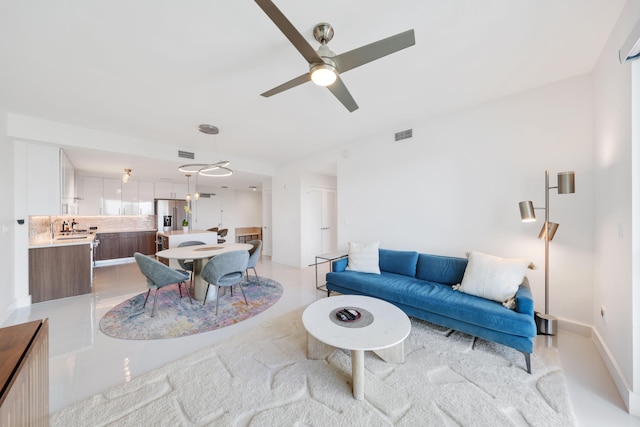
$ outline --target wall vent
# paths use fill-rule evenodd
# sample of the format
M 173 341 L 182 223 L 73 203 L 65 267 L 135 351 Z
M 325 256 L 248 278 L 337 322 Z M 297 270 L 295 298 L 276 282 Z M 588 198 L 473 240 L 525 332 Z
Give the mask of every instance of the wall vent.
M 407 139 L 412 138 L 412 129 L 408 129 L 400 132 L 395 133 L 394 138 L 394 142 L 398 142 Z
M 214 193 L 200 193 L 200 198 L 212 198 L 210 197 L 217 195 Z
M 195 153 L 184 151 L 179 150 L 178 153 L 178 157 L 182 158 L 191 159 L 193 160 L 195 157 Z

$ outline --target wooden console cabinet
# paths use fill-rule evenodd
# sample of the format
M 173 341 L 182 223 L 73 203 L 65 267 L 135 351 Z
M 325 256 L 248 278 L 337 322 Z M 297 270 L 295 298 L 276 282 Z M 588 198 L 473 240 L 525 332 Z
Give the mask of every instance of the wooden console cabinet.
M 41 426 L 45 427 L 49 425 L 49 359 L 48 336 L 48 319 L 43 319 L 0 329 L 0 425 L 4 427 L 23 426 Z

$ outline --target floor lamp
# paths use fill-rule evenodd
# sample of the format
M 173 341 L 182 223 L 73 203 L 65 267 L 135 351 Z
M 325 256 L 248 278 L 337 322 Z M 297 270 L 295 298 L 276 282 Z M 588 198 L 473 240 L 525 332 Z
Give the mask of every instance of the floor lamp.
M 549 221 L 549 189 L 557 189 L 558 194 L 570 194 L 575 192 L 575 174 L 573 171 L 557 173 L 557 186 L 553 187 L 549 187 L 549 171 L 545 170 L 545 204 L 544 208 L 534 208 L 532 201 L 523 201 L 519 203 L 520 213 L 523 222 L 530 222 L 536 220 L 535 213 L 535 209 L 544 209 L 545 213 L 545 222 L 538 237 L 545 240 L 545 310 L 544 314 L 537 312 L 535 313 L 537 326 L 539 334 L 550 335 L 555 335 L 557 331 L 557 319 L 549 314 L 549 243 L 553 238 L 558 228 L 558 224 Z

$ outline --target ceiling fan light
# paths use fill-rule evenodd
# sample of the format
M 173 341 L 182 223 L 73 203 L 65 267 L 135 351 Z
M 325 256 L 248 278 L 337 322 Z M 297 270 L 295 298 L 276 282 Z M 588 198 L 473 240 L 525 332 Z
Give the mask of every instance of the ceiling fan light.
M 316 84 L 320 86 L 328 86 L 334 83 L 337 77 L 337 73 L 336 68 L 329 64 L 324 63 L 322 64 L 317 64 L 312 66 L 310 70 L 311 74 L 311 80 Z

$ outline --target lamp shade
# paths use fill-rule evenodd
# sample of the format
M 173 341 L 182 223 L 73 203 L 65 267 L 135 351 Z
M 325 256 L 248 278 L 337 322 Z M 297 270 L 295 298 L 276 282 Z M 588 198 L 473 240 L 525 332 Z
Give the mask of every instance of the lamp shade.
M 570 194 L 575 193 L 575 174 L 573 171 L 571 171 L 558 173 L 557 177 L 558 181 L 558 194 Z
M 521 219 L 524 222 L 532 222 L 536 220 L 534 208 L 532 201 L 523 201 L 519 203 Z
M 557 230 L 559 226 L 559 224 L 551 222 L 549 222 L 549 241 L 552 241 Z M 543 226 L 539 234 L 538 238 L 541 239 L 545 239 L 546 231 L 546 224 L 543 224 Z

